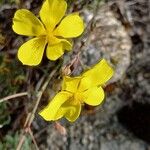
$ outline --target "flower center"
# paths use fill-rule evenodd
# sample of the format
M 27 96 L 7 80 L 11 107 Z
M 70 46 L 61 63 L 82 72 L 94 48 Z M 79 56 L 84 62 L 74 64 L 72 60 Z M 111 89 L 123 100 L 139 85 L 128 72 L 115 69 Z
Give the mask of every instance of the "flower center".
M 47 40 L 48 44 L 52 45 L 60 43 L 60 40 L 53 35 L 54 34 L 50 32 L 50 34 L 48 31 L 47 36 Z
M 73 98 L 73 103 L 75 104 L 82 103 L 83 99 L 82 93 L 80 92 L 76 92 L 78 93 L 74 93 Z

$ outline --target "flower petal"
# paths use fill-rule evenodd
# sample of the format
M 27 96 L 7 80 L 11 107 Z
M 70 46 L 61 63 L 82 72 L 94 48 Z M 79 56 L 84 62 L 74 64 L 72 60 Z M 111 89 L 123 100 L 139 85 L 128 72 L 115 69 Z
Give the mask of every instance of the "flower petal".
M 58 39 L 60 42 L 56 44 L 53 45 L 49 44 L 48 45 L 47 49 L 46 50 L 46 54 L 48 58 L 48 59 L 52 60 L 56 60 L 61 57 L 64 53 L 65 50 L 70 50 L 72 48 L 72 44 L 68 41 L 63 39 L 61 40 L 62 39 Z
M 63 44 L 63 49 L 66 50 L 71 50 L 72 48 L 72 42 L 65 39 L 58 38 L 54 36 L 51 36 L 47 38 L 49 45 L 55 45 L 61 43 Z
M 61 107 L 57 113 L 57 118 L 65 117 L 68 121 L 73 122 L 79 117 L 81 110 L 81 104 L 79 103 L 75 105 L 71 104 L 70 100 L 69 100 L 65 102 Z
M 65 17 L 58 26 L 55 30 L 54 33 L 55 36 L 60 36 L 66 38 L 71 38 L 76 37 L 81 35 L 84 29 L 84 26 L 82 18 L 76 13 L 72 13 L 74 14 L 71 14 Z
M 59 110 L 63 104 L 64 103 L 73 95 L 67 92 L 61 91 L 63 92 L 59 92 L 50 102 L 47 107 L 45 107 L 41 112 L 40 110 L 39 115 L 41 115 L 45 120 L 49 121 L 53 120 L 57 120 L 59 119 L 64 115 L 63 112 L 58 115 L 57 114 Z
M 13 21 L 13 25 L 12 27 L 15 33 L 16 32 L 18 34 L 31 36 L 35 36 L 44 35 L 45 33 L 45 29 L 43 25 L 40 21 L 34 14 L 29 11 L 25 9 L 19 9 L 21 10 L 17 10 L 14 16 Z
M 104 99 L 104 92 L 102 88 L 103 87 L 93 87 L 89 89 L 83 93 L 84 101 L 86 103 L 89 105 L 95 106 L 100 104 Z
M 52 45 L 48 45 L 46 50 L 46 54 L 48 58 L 48 59 L 52 60 L 56 60 L 64 54 L 63 46 L 62 43 L 57 43 L 59 44 Z
M 45 45 L 46 47 L 46 39 L 44 38 L 34 38 L 30 40 L 25 43 L 19 48 L 18 53 L 18 57 L 21 62 L 25 65 L 28 65 L 33 66 L 38 65 L 41 61 L 43 56 Z
M 83 77 L 80 84 L 79 89 L 81 91 L 83 91 L 90 88 L 91 87 L 92 87 L 104 84 L 105 83 L 113 76 L 113 72 L 114 72 L 112 68 L 107 62 L 105 59 L 103 59 L 91 69 L 87 71 L 84 73 L 83 73 L 82 77 Z
M 80 82 L 81 78 L 79 77 L 73 77 L 73 78 L 68 76 L 64 76 L 62 86 L 62 90 L 64 90 L 74 93 L 76 92 Z
M 49 29 L 50 33 L 61 20 L 62 18 L 65 14 L 67 7 L 67 2 L 66 4 L 65 0 L 46 0 L 43 4 L 41 9 L 40 12 L 40 17 L 43 22 L 45 25 L 48 31 Z
M 74 43 L 70 40 L 63 39 L 59 39 L 60 41 L 63 45 L 63 49 L 68 51 L 72 50 L 72 46 L 73 44 L 71 43 Z

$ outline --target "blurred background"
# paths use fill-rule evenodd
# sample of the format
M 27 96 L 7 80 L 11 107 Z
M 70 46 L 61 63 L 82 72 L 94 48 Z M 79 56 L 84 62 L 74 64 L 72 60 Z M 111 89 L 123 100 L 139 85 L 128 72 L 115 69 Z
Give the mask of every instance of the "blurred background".
M 149 68 L 150 60 L 150 0 L 68 0 L 68 13 L 75 12 L 79 12 L 84 20 L 86 28 L 84 34 L 79 38 L 74 40 L 74 47 L 72 52 L 66 53 L 64 57 L 54 62 L 50 61 L 45 57 L 39 66 L 33 67 L 23 66 L 17 57 L 17 53 L 19 46 L 25 42 L 29 38 L 15 34 L 12 30 L 12 19 L 16 10 L 22 8 L 28 9 L 38 16 L 43 0 L 0 0 L 0 150 L 13 150 L 17 149 L 19 141 L 25 131 L 24 124 L 28 114 L 32 111 L 36 101 L 36 93 L 40 88 L 48 74 L 55 68 L 57 64 L 61 64 L 62 68 L 70 64 L 72 60 L 77 59 L 71 66 L 72 75 L 78 75 L 86 68 L 96 64 L 100 59 L 105 58 L 111 63 L 115 70 L 115 75 L 105 87 L 106 97 L 102 105 L 97 107 L 91 107 L 84 104 L 82 112 L 79 118 L 75 123 L 70 123 L 63 119 L 58 122 L 45 122 L 37 113 L 31 125 L 32 134 L 25 134 L 22 150 L 29 150 L 39 149 L 44 150 L 132 150 L 150 150 L 150 66 Z M 49 98 L 53 97 L 60 88 L 62 78 L 61 71 L 55 73 L 42 97 L 37 111 L 47 104 Z M 11 96 L 17 93 L 23 93 L 24 95 L 20 97 Z M 80 57 L 76 57 L 80 50 Z

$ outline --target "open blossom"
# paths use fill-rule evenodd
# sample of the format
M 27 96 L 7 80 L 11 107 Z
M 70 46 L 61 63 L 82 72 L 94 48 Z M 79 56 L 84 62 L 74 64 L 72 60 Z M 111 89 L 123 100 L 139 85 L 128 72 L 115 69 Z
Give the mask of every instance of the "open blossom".
M 79 116 L 81 111 L 81 107 L 83 103 L 94 106 L 101 104 L 104 99 L 104 92 L 102 87 L 101 86 L 105 84 L 112 76 L 113 74 L 113 70 L 106 61 L 107 60 L 103 59 L 91 69 L 87 71 L 80 76 L 74 77 L 65 76 L 63 80 L 62 86 L 62 90 L 51 100 L 47 107 L 42 110 L 39 114 L 46 120 L 49 121 L 53 120 L 57 120 L 63 117 L 72 122 L 76 120 Z
M 43 4 L 39 14 L 40 18 L 39 20 L 34 14 L 29 11 L 25 9 L 23 9 L 17 10 L 14 16 L 13 21 L 13 25 L 12 27 L 15 33 L 27 36 L 31 36 L 35 37 L 25 43 L 19 48 L 18 55 L 19 60 L 23 63 L 23 64 L 32 66 L 33 65 L 37 65 L 41 62 L 45 48 L 46 50 L 46 56 L 51 60 L 55 60 L 62 56 L 63 55 L 65 50 L 70 51 L 72 48 L 72 42 L 70 42 L 70 38 L 73 38 L 78 36 L 81 35 L 84 29 L 83 21 L 78 14 L 79 13 L 73 13 L 65 17 L 64 16 L 67 8 L 67 4 L 65 0 L 46 0 Z

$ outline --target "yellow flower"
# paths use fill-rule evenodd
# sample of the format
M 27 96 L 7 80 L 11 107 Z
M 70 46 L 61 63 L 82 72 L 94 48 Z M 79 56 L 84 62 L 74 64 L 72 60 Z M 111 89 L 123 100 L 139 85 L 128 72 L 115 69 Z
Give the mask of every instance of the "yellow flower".
M 46 50 L 46 54 L 49 60 L 55 60 L 62 56 L 64 52 L 64 50 L 70 51 L 72 48 L 72 43 L 70 42 L 70 38 L 76 37 L 82 34 L 82 33 L 84 29 L 83 20 L 79 17 L 78 13 L 73 13 L 65 17 L 64 17 L 67 7 L 67 3 L 63 0 L 46 0 L 43 4 L 39 14 L 40 16 L 41 21 L 32 13 L 29 11 L 25 9 L 21 9 L 16 12 L 13 19 L 13 25 L 12 27 L 15 33 L 27 36 L 32 36 L 36 37 L 32 39 L 23 44 L 19 49 L 18 53 L 18 57 L 21 62 L 26 65 L 38 65 L 41 61 L 43 56 L 44 50 L 45 48 Z
M 106 61 L 107 60 L 103 59 L 96 65 L 91 69 L 87 71 L 80 76 L 72 78 L 73 77 L 65 76 L 63 80 L 62 89 L 50 102 L 47 107 L 42 110 L 39 114 L 46 120 L 49 121 L 53 120 L 57 120 L 63 117 L 72 122 L 76 120 L 79 116 L 81 111 L 81 105 L 84 103 L 94 106 L 101 104 L 104 98 L 104 92 L 101 86 L 107 82 L 112 76 L 113 74 L 113 70 Z

